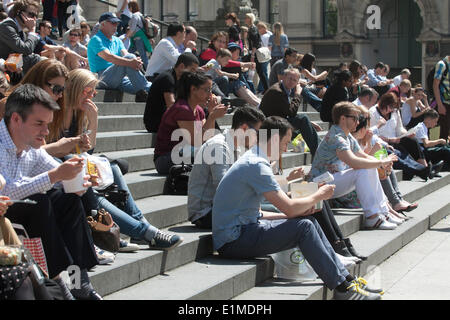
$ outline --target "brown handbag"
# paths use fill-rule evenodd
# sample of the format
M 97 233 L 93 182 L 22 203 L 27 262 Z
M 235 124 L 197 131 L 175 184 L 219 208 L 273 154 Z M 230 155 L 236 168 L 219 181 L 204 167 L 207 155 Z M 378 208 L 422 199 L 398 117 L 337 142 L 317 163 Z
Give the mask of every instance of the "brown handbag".
M 107 211 L 102 208 L 97 213 L 95 216 L 88 216 L 87 221 L 91 228 L 94 242 L 97 246 L 104 250 L 109 251 L 114 253 L 119 251 L 120 243 L 120 229 L 118 225 L 114 222 L 111 216 Z

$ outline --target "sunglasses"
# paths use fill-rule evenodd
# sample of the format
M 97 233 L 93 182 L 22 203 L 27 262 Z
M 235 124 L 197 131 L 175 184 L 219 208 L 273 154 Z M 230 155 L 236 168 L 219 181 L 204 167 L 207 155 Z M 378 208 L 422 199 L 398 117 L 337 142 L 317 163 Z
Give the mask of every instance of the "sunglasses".
M 72 36 L 76 36 L 77 37 L 81 35 L 78 34 L 71 33 L 68 35 Z
M 344 117 L 348 118 L 352 118 L 355 122 L 359 122 L 359 116 L 349 115 L 344 115 Z
M 52 90 L 53 94 L 58 95 L 63 93 L 65 89 L 65 87 L 63 86 L 61 86 L 57 84 L 53 84 L 47 83 L 47 84 L 51 90 Z
M 24 12 L 31 18 L 37 18 L 38 16 L 38 14 L 34 12 L 30 12 L 26 11 Z

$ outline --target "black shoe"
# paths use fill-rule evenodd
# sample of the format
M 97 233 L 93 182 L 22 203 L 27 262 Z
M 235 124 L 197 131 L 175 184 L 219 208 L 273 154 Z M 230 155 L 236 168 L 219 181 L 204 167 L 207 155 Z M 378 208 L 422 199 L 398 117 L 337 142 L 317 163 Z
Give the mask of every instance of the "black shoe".
M 332 244 L 332 246 L 335 252 L 345 257 L 354 257 L 348 249 L 344 241 L 340 240 L 338 240 L 338 241 Z
M 354 248 L 349 238 L 345 238 L 347 239 L 343 239 L 344 242 L 349 252 L 354 256 L 364 261 L 368 259 L 366 258 L 368 257 L 360 255 Z
M 416 175 L 423 179 L 423 180 L 428 181 L 429 178 L 432 173 L 432 167 L 430 166 L 428 166 L 418 172 Z
M 135 102 L 146 102 L 147 100 L 148 94 L 145 90 L 141 90 L 137 92 L 135 98 Z
M 91 289 L 87 295 L 79 296 L 75 294 L 74 295 L 72 291 L 72 293 L 75 299 L 78 300 L 103 300 L 103 299 L 96 291 L 92 289 L 92 291 Z
M 433 177 L 442 177 L 438 175 L 442 170 L 442 169 L 445 163 L 443 160 L 442 160 L 437 163 L 433 165 L 432 166 L 432 171 Z

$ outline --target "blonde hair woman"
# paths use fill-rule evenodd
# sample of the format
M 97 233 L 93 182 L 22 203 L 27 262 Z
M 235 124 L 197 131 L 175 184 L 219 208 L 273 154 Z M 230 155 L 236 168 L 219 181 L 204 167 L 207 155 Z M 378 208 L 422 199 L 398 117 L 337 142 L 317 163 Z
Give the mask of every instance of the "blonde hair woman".
M 74 136 L 78 136 L 90 130 L 89 138 L 93 149 L 96 143 L 96 137 L 98 126 L 98 109 L 92 99 L 96 94 L 96 87 L 99 81 L 93 73 L 85 69 L 77 69 L 69 72 L 64 93 L 64 110 L 57 111 L 56 114 L 63 113 L 63 120 L 60 124 L 60 128 L 55 132 L 50 132 L 50 135 L 60 134 Z
M 288 38 L 284 31 L 283 25 L 279 22 L 276 22 L 273 26 L 273 35 L 269 39 L 269 48 L 271 51 L 272 58 L 271 62 L 271 66 L 277 61 L 283 59 L 285 51 L 289 47 L 289 43 Z

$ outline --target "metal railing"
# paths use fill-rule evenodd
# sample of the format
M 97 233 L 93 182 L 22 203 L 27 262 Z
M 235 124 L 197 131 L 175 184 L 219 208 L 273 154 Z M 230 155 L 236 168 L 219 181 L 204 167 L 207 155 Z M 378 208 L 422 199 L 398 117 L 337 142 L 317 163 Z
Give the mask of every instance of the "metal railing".
M 165 36 L 162 36 L 168 33 L 163 29 L 167 29 L 170 24 L 170 23 L 154 18 L 150 15 L 149 16 L 155 24 L 159 25 L 160 29 L 160 33 L 158 37 L 154 38 L 155 42 L 157 42 L 161 40 Z M 208 47 L 210 40 L 206 37 L 199 35 L 198 36 L 197 44 L 198 43 L 200 44 L 200 48 L 197 48 L 199 54 L 203 49 L 204 49 Z M 98 2 L 117 8 L 117 4 L 111 3 L 105 0 L 95 0 Z

